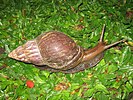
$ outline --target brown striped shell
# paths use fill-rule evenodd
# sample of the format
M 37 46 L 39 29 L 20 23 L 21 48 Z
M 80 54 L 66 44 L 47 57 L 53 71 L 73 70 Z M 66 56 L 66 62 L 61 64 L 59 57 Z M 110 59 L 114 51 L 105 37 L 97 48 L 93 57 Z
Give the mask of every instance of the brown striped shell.
M 47 32 L 40 35 L 36 38 L 25 43 L 24 45 L 20 46 L 9 54 L 9 57 L 11 57 L 17 60 L 24 61 L 22 62 L 32 63 L 36 65 L 46 65 L 52 68 L 58 69 L 62 69 L 65 70 L 70 69 L 74 67 L 80 63 L 83 57 L 83 50 L 80 46 L 76 45 L 76 43 L 70 38 L 66 35 L 60 32 L 52 31 L 51 32 Z

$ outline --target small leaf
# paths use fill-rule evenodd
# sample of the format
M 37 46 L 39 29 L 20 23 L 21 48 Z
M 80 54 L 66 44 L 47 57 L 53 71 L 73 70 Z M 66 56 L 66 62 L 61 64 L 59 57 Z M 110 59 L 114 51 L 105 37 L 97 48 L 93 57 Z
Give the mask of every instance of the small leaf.
M 108 92 L 105 86 L 101 84 L 97 84 L 95 87 L 96 90 L 98 91 L 102 91 L 106 93 L 108 93 Z
M 131 46 L 133 46 L 133 42 L 129 42 L 127 43 Z
M 112 64 L 108 66 L 108 72 L 111 73 L 116 72 L 114 71 L 118 70 L 118 67 L 115 65 Z
M 48 78 L 50 74 L 50 72 L 46 71 L 42 71 L 42 74 L 45 75 L 46 78 Z
M 88 89 L 85 93 L 84 95 L 88 97 L 90 97 L 95 93 L 95 89 L 93 87 L 92 89 Z
M 104 66 L 106 64 L 104 59 L 102 59 L 99 64 L 102 66 Z
M 126 47 L 122 55 L 121 59 L 120 64 L 122 64 L 126 62 L 129 62 L 127 61 L 132 59 L 132 55 L 131 55 L 129 47 Z
M 126 87 L 128 91 L 128 92 L 132 92 L 133 90 L 133 89 L 132 85 L 128 82 L 126 83 Z
M 103 93 L 99 92 L 97 94 L 96 92 L 95 98 L 96 96 L 96 100 L 110 100 L 108 96 Z
M 121 54 L 123 52 L 120 50 L 116 49 L 115 52 Z

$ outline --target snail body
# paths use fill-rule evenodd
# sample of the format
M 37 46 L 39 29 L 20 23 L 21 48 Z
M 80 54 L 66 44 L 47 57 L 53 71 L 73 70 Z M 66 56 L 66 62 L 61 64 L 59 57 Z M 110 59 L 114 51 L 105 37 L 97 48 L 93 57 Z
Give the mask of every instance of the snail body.
M 24 45 L 20 46 L 11 52 L 8 56 L 12 58 L 23 62 L 35 64 L 34 65 L 37 67 L 43 70 L 48 70 L 52 72 L 74 73 L 77 72 L 82 71 L 88 68 L 90 68 L 94 66 L 103 58 L 104 52 L 107 49 L 119 43 L 124 41 L 125 40 L 121 40 L 117 42 L 107 45 L 103 42 L 103 37 L 105 25 L 104 25 L 100 39 L 97 45 L 93 48 L 89 49 L 85 49 L 76 44 L 72 39 L 63 33 L 62 32 L 52 31 L 44 33 L 40 35 L 34 39 L 26 42 Z

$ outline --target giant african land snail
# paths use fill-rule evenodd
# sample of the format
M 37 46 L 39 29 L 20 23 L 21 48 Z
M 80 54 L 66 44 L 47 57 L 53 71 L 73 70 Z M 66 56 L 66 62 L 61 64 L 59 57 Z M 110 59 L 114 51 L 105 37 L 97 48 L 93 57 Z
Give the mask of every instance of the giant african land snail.
M 40 35 L 34 39 L 26 42 L 24 45 L 20 46 L 11 52 L 8 56 L 17 60 L 19 60 L 25 62 L 34 64 L 37 67 L 44 70 L 48 70 L 52 72 L 74 73 L 77 72 L 82 71 L 88 68 L 90 68 L 96 65 L 103 57 L 103 52 L 107 49 L 121 42 L 123 42 L 126 40 L 121 40 L 117 42 L 107 45 L 103 42 L 103 37 L 105 25 L 104 25 L 99 42 L 98 43 L 94 48 L 89 49 L 85 49 L 76 44 L 72 39 L 63 33 L 62 32 L 52 31 L 44 33 Z

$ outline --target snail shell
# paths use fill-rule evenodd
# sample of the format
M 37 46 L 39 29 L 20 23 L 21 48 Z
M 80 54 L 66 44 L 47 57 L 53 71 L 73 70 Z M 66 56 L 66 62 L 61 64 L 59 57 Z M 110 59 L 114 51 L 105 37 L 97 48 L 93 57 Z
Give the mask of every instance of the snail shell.
M 79 64 L 83 57 L 83 49 L 79 46 L 70 38 L 66 35 L 60 32 L 52 31 L 51 32 L 47 32 L 40 35 L 36 38 L 25 43 L 24 45 L 20 46 L 9 54 L 9 57 L 14 58 L 14 59 L 29 63 L 32 63 L 36 65 L 47 65 L 51 67 L 51 68 L 60 69 L 67 70 L 65 69 L 70 69 L 74 67 Z

